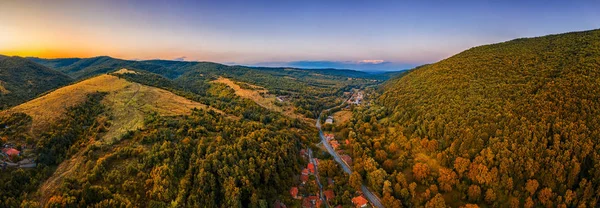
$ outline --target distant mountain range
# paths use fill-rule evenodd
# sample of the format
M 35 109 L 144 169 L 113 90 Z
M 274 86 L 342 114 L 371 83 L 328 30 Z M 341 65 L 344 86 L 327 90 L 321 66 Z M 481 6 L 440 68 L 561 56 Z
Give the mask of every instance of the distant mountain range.
M 89 58 L 70 58 L 48 59 L 29 57 L 25 58 L 4 56 L 0 55 L 0 102 L 0 109 L 15 105 L 35 97 L 40 94 L 75 81 L 111 72 L 124 68 L 146 71 L 171 79 L 184 79 L 188 76 L 208 73 L 217 76 L 226 75 L 244 77 L 246 81 L 251 81 L 258 77 L 263 79 L 288 76 L 302 78 L 310 77 L 314 74 L 326 75 L 333 79 L 357 78 L 384 81 L 398 74 L 400 72 L 370 73 L 352 70 L 326 69 L 311 69 L 258 67 L 232 66 L 208 62 L 198 62 L 155 60 L 139 61 L 125 60 L 104 56 Z M 300 85 L 307 85 L 307 81 Z M 262 82 L 267 85 L 270 83 Z M 250 75 L 254 77 L 245 77 Z

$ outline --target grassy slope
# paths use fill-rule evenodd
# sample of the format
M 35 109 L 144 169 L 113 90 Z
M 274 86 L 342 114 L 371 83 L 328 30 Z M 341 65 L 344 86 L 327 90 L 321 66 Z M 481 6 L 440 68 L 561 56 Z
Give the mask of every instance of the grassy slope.
M 227 78 L 220 77 L 213 82 L 225 84 L 234 90 L 236 95 L 240 96 L 240 97 L 249 99 L 253 101 L 259 105 L 270 110 L 281 113 L 291 118 L 295 118 L 300 119 L 309 123 L 310 124 L 314 123 L 314 120 L 310 119 L 298 114 L 294 113 L 293 107 L 289 106 L 280 106 L 275 104 L 276 100 L 276 95 L 268 94 L 268 90 L 258 86 L 252 85 L 257 90 L 245 89 L 241 87 L 233 81 Z M 260 94 L 263 92 L 264 96 Z
M 103 101 L 111 110 L 113 118 L 113 123 L 106 138 L 111 139 L 120 135 L 128 130 L 132 130 L 141 127 L 145 114 L 153 111 L 165 116 L 188 114 L 191 108 L 206 108 L 205 105 L 195 102 L 189 100 L 162 89 L 147 86 L 132 82 L 127 81 L 111 75 L 101 75 L 96 77 L 82 81 L 78 83 L 58 89 L 41 97 L 14 107 L 2 113 L 23 112 L 31 116 L 33 119 L 32 129 L 37 130 L 42 129 L 52 122 L 56 120 L 65 112 L 66 108 L 73 106 L 85 101 L 88 94 L 99 91 L 109 93 Z

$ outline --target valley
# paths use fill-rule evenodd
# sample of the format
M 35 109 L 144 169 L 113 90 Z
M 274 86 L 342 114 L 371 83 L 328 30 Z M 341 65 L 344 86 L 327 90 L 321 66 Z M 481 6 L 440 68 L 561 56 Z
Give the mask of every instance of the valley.
M 394 74 L 376 75 L 351 70 L 232 66 L 208 62 L 151 60 L 135 61 L 106 57 L 56 59 L 0 57 L 0 98 L 4 100 L 0 114 L 0 207 L 339 207 L 597 207 L 600 196 L 599 147 L 600 83 L 600 29 L 514 40 L 471 48 L 441 61 Z

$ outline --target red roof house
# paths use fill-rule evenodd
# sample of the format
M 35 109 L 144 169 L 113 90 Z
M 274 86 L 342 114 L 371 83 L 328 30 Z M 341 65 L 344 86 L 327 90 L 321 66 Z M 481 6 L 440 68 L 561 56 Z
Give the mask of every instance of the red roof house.
M 296 199 L 300 199 L 301 197 L 298 196 L 298 189 L 297 187 L 293 187 L 290 189 L 290 193 L 292 197 L 292 198 Z
M 366 207 L 368 203 L 368 202 L 362 195 L 360 196 L 355 197 L 352 199 L 352 203 L 357 207 Z
M 328 141 L 334 139 L 334 135 L 332 134 L 324 134 L 326 140 Z
M 305 208 L 316 208 L 321 207 L 321 203 L 322 203 L 319 197 L 317 196 L 311 196 L 304 198 L 304 199 L 302 203 L 302 207 Z
M 309 176 L 308 175 L 304 175 L 304 174 L 300 176 L 300 178 L 302 182 L 302 184 L 304 184 L 309 180 Z
M 330 143 L 333 148 L 334 149 L 338 149 L 340 145 L 337 141 L 338 140 L 331 140 L 331 142 Z
M 308 175 L 309 174 L 309 170 L 306 168 L 302 170 L 302 175 Z
M 335 197 L 334 191 L 332 190 L 328 190 L 324 192 L 325 198 L 328 201 L 330 201 L 334 199 Z
M 315 172 L 315 167 L 313 163 L 309 163 L 308 165 L 308 169 L 311 174 L 314 174 Z
M 11 159 L 16 156 L 19 156 L 20 153 L 21 152 L 13 148 L 4 148 L 3 147 L 2 152 L 10 157 L 11 157 Z
M 345 143 L 346 145 L 350 145 L 350 141 L 347 139 L 346 138 Z

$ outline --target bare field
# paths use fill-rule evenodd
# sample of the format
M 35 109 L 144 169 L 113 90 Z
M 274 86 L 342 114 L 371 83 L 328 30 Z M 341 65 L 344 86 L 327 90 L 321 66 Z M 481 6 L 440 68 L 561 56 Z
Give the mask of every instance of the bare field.
M 340 125 L 345 123 L 349 121 L 352 117 L 352 112 L 347 110 L 342 110 L 333 114 L 335 122 L 335 125 Z

